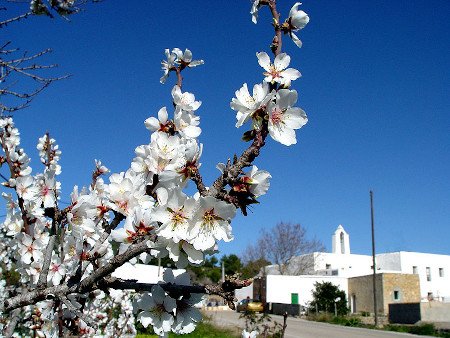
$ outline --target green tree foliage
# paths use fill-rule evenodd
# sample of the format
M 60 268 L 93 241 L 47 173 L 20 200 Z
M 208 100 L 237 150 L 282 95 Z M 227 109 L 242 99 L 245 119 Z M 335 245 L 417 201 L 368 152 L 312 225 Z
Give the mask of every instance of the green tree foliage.
M 223 255 L 220 261 L 220 262 L 224 264 L 225 274 L 228 275 L 233 275 L 241 272 L 243 266 L 241 261 L 239 257 L 238 256 L 234 254 L 227 255 Z
M 20 283 L 20 273 L 16 271 L 15 263 L 14 265 L 13 263 L 12 268 L 8 269 L 6 265 L 7 264 L 2 263 L 0 267 L 0 279 L 4 279 L 6 282 L 6 286 L 14 286 Z
M 335 309 L 335 304 L 336 302 L 337 315 L 344 315 L 348 314 L 347 301 L 345 291 L 339 289 L 339 287 L 335 285 L 330 282 L 321 282 L 323 283 L 316 282 L 314 285 L 315 288 L 313 292 L 313 300 L 310 304 L 310 311 L 312 312 L 316 311 L 316 305 L 318 311 L 334 313 Z
M 191 274 L 192 278 L 194 282 L 218 282 L 221 278 L 221 269 L 219 265 L 219 261 L 214 255 L 210 257 L 205 257 L 204 265 L 200 266 L 188 266 L 187 269 Z

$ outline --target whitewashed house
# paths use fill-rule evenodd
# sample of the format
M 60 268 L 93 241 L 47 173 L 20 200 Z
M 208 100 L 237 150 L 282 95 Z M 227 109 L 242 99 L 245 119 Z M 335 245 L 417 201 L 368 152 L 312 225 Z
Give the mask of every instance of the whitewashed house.
M 394 271 L 406 274 L 419 274 L 421 298 L 422 302 L 431 300 L 435 301 L 450 302 L 450 256 L 446 255 L 412 252 L 401 251 L 399 252 L 380 254 L 376 255 L 376 259 L 377 267 L 381 269 Z
M 286 268 L 287 274 L 281 276 L 277 265 L 266 266 L 261 276 L 265 278 L 264 287 L 258 286 L 254 292 L 254 297 L 262 296 L 268 303 L 305 304 L 311 300 L 315 282 L 328 281 L 336 285 L 347 293 L 347 299 L 353 299 L 348 294 L 348 278 L 371 275 L 373 271 L 373 263 L 371 255 L 352 254 L 350 250 L 350 239 L 348 234 L 340 224 L 332 236 L 332 253 L 316 252 L 292 258 Z M 420 283 L 420 294 L 421 302 L 435 301 L 444 302 L 450 302 L 450 255 L 443 255 L 402 251 L 400 252 L 376 254 L 376 262 L 377 274 L 418 274 Z M 297 271 L 303 272 L 300 276 Z

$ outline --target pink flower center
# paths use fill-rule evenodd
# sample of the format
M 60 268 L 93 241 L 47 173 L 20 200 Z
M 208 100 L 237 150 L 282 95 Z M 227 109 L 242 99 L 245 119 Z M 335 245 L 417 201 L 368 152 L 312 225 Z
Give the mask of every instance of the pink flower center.
M 49 191 L 49 188 L 46 186 L 44 186 L 41 191 L 42 195 L 44 196 L 48 195 Z
M 273 124 L 278 124 L 282 122 L 283 112 L 282 110 L 277 107 L 272 110 L 272 112 L 271 117 L 270 117 Z

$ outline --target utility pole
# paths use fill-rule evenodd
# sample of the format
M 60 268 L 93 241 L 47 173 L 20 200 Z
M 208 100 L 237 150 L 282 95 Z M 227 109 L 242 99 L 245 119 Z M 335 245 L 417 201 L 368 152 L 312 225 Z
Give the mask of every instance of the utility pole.
M 225 273 L 224 262 L 223 260 L 221 265 L 222 275 L 222 283 L 226 282 L 225 281 Z
M 373 272 L 373 293 L 374 313 L 375 327 L 379 326 L 378 325 L 377 303 L 376 280 L 376 269 L 375 248 L 375 241 L 374 220 L 373 198 L 373 192 L 374 191 L 370 190 L 370 196 L 371 218 L 371 223 L 372 245 L 372 250 Z

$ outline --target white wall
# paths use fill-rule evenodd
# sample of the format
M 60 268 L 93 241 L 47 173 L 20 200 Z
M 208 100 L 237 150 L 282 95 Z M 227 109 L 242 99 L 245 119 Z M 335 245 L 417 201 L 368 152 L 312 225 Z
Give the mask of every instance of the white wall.
M 268 275 L 266 281 L 266 288 L 267 296 L 266 301 L 269 303 L 276 303 L 291 304 L 291 293 L 298 293 L 299 305 L 305 305 L 313 300 L 312 295 L 312 291 L 316 282 L 330 282 L 337 286 L 342 290 L 346 292 L 348 299 L 348 283 L 347 278 L 340 277 L 322 276 L 311 275 L 293 276 L 272 275 Z
M 396 252 L 392 253 L 377 254 L 376 259 L 377 269 L 386 270 L 398 271 L 398 272 L 402 271 L 401 266 L 401 261 L 400 252 Z M 411 270 L 406 273 L 412 273 L 412 268 L 411 266 Z
M 116 269 L 112 274 L 113 277 L 119 278 L 127 280 L 136 280 L 141 283 L 157 283 L 163 281 L 163 274 L 165 270 L 172 270 L 175 277 L 187 271 L 184 269 L 169 269 L 152 265 L 138 264 L 132 265 L 134 264 L 126 263 L 125 264 Z M 188 283 L 188 274 L 179 280 L 184 283 Z
M 331 266 L 329 270 L 338 270 L 338 276 L 347 277 L 352 277 L 370 274 L 372 271 L 371 267 L 372 265 L 372 257 L 367 255 L 345 254 L 321 253 L 315 253 L 315 271 L 321 271 L 326 270 L 327 264 Z
M 395 270 L 404 273 L 413 273 L 413 267 L 416 267 L 420 282 L 420 288 L 422 301 L 427 301 L 429 292 L 433 294 L 434 299 L 439 301 L 450 302 L 450 256 L 434 254 L 401 251 L 401 252 L 382 254 L 377 255 L 377 259 L 379 266 L 385 269 Z M 431 280 L 427 281 L 427 267 L 429 267 Z M 439 269 L 442 269 L 443 276 L 441 277 L 439 273 Z
M 450 302 L 450 256 L 444 255 L 409 252 L 400 252 L 402 267 L 402 272 L 407 273 L 412 273 L 413 266 L 417 266 L 417 270 L 419 275 L 421 292 L 421 296 L 423 300 L 426 300 L 430 291 L 435 299 Z M 426 268 L 430 267 L 430 273 L 431 281 L 427 280 Z M 439 274 L 439 268 L 443 268 L 443 278 Z
M 249 297 L 249 298 L 253 298 L 253 282 L 252 284 L 246 287 L 244 287 L 240 289 L 236 289 L 235 292 L 235 297 L 236 297 L 238 302 Z

